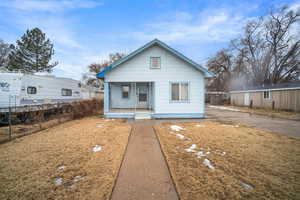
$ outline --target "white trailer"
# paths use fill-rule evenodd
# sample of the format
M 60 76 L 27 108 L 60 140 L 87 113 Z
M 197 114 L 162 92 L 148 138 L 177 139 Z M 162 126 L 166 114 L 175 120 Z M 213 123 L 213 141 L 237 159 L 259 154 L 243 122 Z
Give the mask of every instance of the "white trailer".
M 47 73 L 26 74 L 20 73 L 15 73 L 5 72 L 0 74 L 0 108 L 17 107 L 46 104 L 65 102 L 69 102 L 80 99 L 82 98 L 81 91 L 81 85 L 80 81 L 75 80 L 68 78 L 64 78 L 56 77 Z

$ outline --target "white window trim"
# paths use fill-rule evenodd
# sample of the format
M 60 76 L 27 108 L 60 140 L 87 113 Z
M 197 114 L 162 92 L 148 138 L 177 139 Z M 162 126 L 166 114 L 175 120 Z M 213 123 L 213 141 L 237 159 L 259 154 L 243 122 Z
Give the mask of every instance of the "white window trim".
M 271 91 L 267 90 L 263 91 L 263 99 L 266 100 L 270 100 L 271 98 Z M 268 98 L 265 98 L 265 94 L 264 96 L 265 92 L 268 92 L 269 93 Z
M 188 81 L 171 81 L 169 84 L 169 102 L 172 103 L 190 103 L 190 82 Z M 179 99 L 181 96 L 181 84 L 188 84 L 188 99 L 186 100 L 172 100 L 172 84 L 179 84 Z
M 150 69 L 161 69 L 161 57 L 159 56 L 151 56 L 150 59 Z M 152 67 L 152 58 L 159 58 L 159 67 Z

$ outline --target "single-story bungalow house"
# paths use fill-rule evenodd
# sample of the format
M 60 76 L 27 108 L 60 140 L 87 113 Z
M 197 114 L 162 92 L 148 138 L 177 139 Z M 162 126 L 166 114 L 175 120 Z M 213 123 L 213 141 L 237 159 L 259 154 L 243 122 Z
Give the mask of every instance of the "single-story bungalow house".
M 204 117 L 205 97 L 205 78 L 210 78 L 214 76 L 208 70 L 157 39 L 150 42 L 109 66 L 104 70 L 97 74 L 97 77 L 104 80 L 104 116 L 108 118 L 134 118 L 138 119 L 161 118 L 200 118 Z
M 265 108 L 281 110 L 296 111 L 300 111 L 300 82 L 292 82 L 288 83 L 277 84 L 267 85 L 263 85 L 249 88 L 241 90 L 236 90 L 230 91 L 230 97 L 231 105 L 246 106 L 251 106 L 255 108 Z

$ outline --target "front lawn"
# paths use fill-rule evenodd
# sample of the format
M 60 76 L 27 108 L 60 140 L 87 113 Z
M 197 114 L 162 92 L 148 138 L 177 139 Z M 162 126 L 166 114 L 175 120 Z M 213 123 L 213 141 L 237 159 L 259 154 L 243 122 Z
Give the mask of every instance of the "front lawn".
M 120 120 L 101 119 L 98 117 L 88 117 L 80 120 L 70 121 L 32 135 L 26 136 L 5 144 L 0 145 L 0 199 L 90 199 L 108 199 L 112 189 L 127 143 L 131 127 Z
M 300 186 L 299 182 L 300 172 L 300 140 L 256 129 L 233 123 L 203 122 L 196 123 L 180 123 L 166 124 L 155 126 L 155 129 L 161 144 L 181 199 L 185 200 L 192 199 L 300 199 Z

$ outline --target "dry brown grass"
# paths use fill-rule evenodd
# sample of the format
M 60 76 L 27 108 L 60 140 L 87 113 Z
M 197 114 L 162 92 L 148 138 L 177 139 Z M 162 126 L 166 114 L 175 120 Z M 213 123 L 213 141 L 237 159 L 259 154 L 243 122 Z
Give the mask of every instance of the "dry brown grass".
M 26 136 L 5 144 L 0 145 L 0 199 L 104 199 L 108 199 L 123 156 L 130 132 L 131 127 L 120 120 L 107 120 L 96 117 L 90 117 L 79 120 L 74 120 L 40 132 L 32 135 Z M 62 176 L 63 180 L 62 185 L 54 185 L 54 179 Z M 95 145 L 100 145 L 104 148 L 96 153 L 91 150 Z M 81 176 L 85 178 L 75 183 L 73 180 L 75 176 Z M 57 169 L 61 165 L 65 165 L 65 169 Z M 104 127 L 97 127 L 97 124 L 104 124 Z M 74 188 L 69 187 L 74 184 Z
M 235 127 L 225 126 L 217 122 L 203 122 L 199 123 L 175 123 L 187 129 L 179 132 L 191 139 L 189 140 L 181 140 L 175 135 L 170 133 L 170 124 L 166 124 L 155 127 L 168 162 L 173 177 L 180 196 L 182 200 L 189 199 L 300 199 L 300 140 L 291 138 L 244 126 Z M 208 156 L 199 158 L 193 153 L 185 151 L 185 149 L 196 143 L 198 152 L 202 147 L 205 152 L 211 152 Z M 203 165 L 204 158 L 208 158 L 216 169 L 212 170 Z M 241 182 L 252 185 L 254 189 L 246 189 Z M 206 127 L 196 127 L 195 124 L 201 124 Z M 227 152 L 223 157 L 220 152 Z

